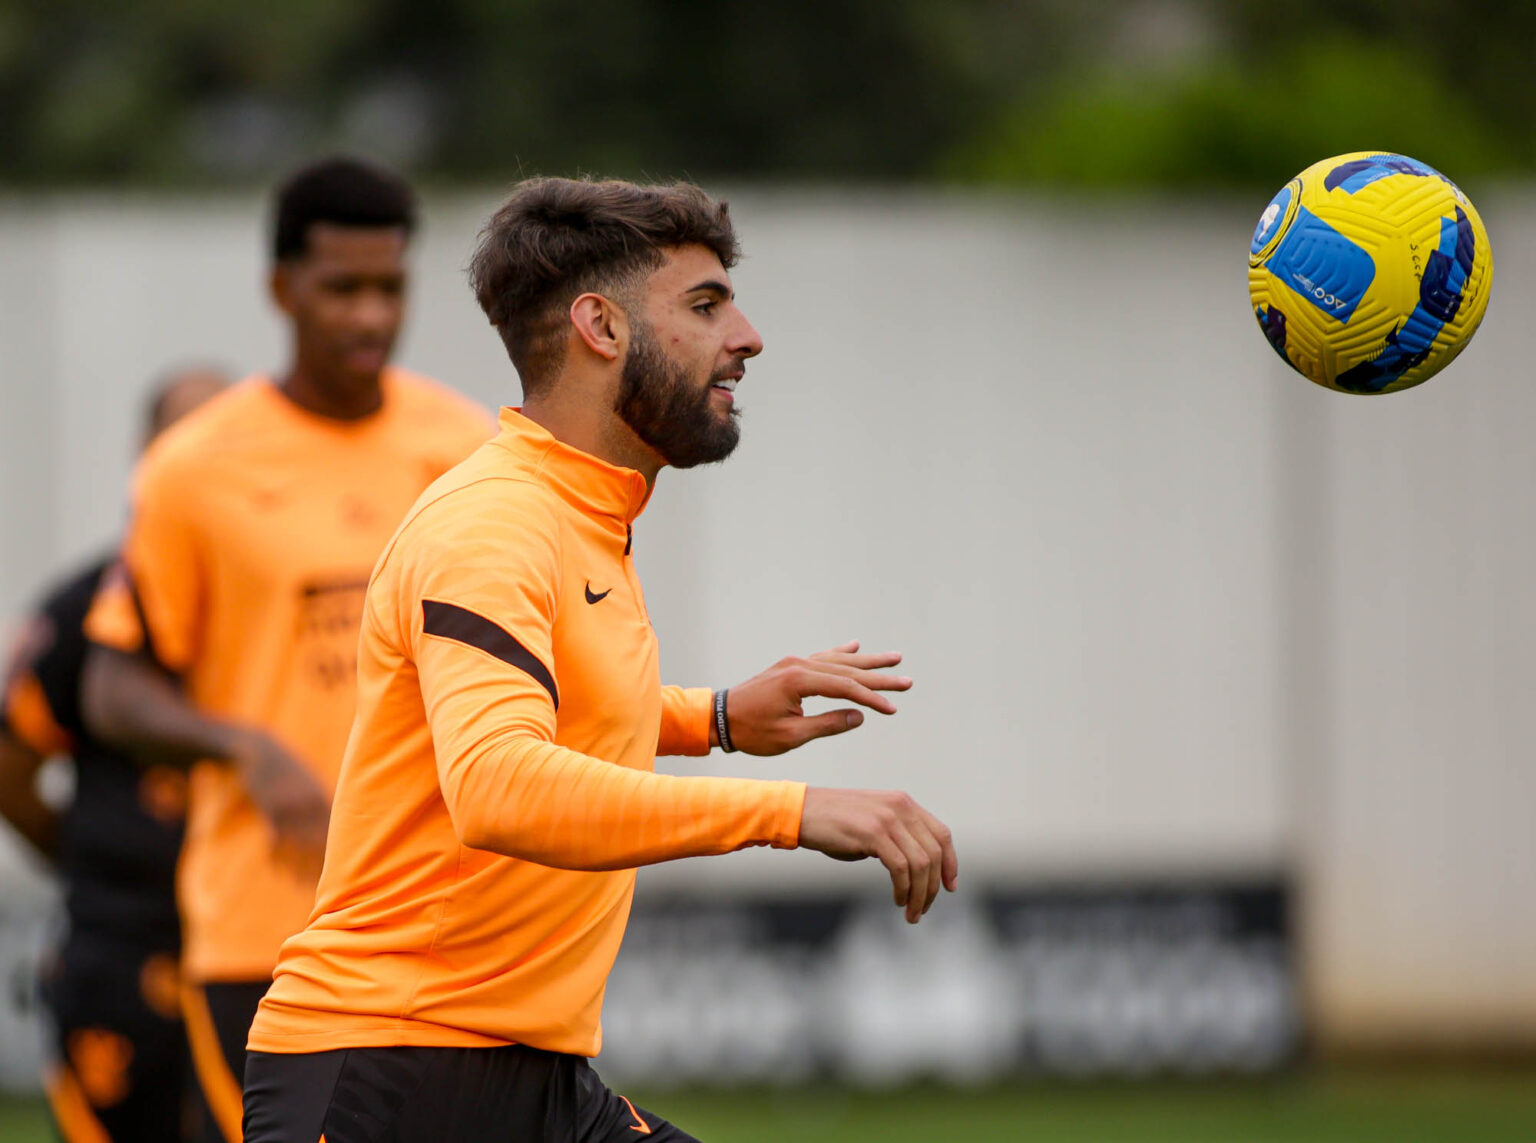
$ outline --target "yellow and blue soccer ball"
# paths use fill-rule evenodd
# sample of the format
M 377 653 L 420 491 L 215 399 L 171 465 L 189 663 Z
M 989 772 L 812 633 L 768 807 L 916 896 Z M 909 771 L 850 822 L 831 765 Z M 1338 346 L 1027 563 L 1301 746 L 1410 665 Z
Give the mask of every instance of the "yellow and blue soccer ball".
M 1250 295 L 1259 325 L 1277 353 L 1312 382 L 1340 391 L 1367 394 L 1392 392 L 1418 385 L 1449 364 L 1466 346 L 1485 314 L 1493 275 L 1492 256 L 1484 223 L 1464 193 L 1436 170 L 1401 154 L 1356 151 L 1312 164 L 1284 186 L 1265 209 L 1253 234 L 1249 265 Z

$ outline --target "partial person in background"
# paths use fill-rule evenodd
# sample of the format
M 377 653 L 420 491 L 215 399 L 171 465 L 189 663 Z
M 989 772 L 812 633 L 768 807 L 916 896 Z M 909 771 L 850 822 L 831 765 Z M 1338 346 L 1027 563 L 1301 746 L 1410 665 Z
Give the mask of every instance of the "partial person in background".
M 324 847 L 329 802 L 355 708 L 357 639 L 367 578 L 395 526 L 422 489 L 484 441 L 493 429 L 485 411 L 436 383 L 388 365 L 406 307 L 407 247 L 417 218 L 413 193 L 395 174 L 340 157 L 298 170 L 278 188 L 273 209 L 271 294 L 290 331 L 290 357 L 283 371 L 247 378 L 157 442 L 141 462 L 121 569 L 99 592 L 86 629 L 96 644 L 85 671 L 84 706 L 92 732 L 124 749 L 177 757 L 191 772 L 188 825 L 178 885 L 184 928 L 184 1013 L 198 1084 L 210 1110 L 208 1139 L 239 1140 L 245 1037 L 283 940 L 306 923 Z
M 864 707 L 889 715 L 911 679 L 887 673 L 900 655 L 860 653 L 856 642 L 780 664 L 726 691 L 661 685 L 658 648 L 634 565 L 632 528 L 662 470 L 725 460 L 739 439 L 733 392 L 762 341 L 736 304 L 728 271 L 738 251 L 727 209 L 695 187 L 542 179 L 523 183 L 487 226 L 470 269 L 477 294 L 522 379 L 524 408 L 502 410 L 500 434 L 421 496 L 380 561 L 367 593 L 361 645 L 359 711 L 338 786 L 326 865 L 308 927 L 288 941 L 252 1030 L 245 1087 L 249 1143 L 476 1140 L 618 1143 L 642 1136 L 684 1143 L 693 1138 L 605 1087 L 586 1060 L 600 1051 L 603 993 L 627 923 L 638 866 L 754 846 L 805 847 L 845 859 L 876 857 L 888 868 L 895 902 L 915 924 L 943 888 L 956 889 L 957 859 L 947 828 L 904 793 L 808 787 L 802 782 L 655 774 L 657 754 L 705 755 L 715 746 L 769 756 L 861 725 Z M 816 715 L 802 709 L 810 695 L 856 704 Z
M 79 698 L 81 673 L 87 650 L 83 621 L 112 557 L 97 559 L 49 590 L 26 621 L 6 671 L 0 719 L 0 813 L 59 874 L 67 925 L 59 945 L 44 961 L 40 991 L 47 1015 L 44 1086 L 63 1139 L 174 1140 L 184 1137 L 187 1049 L 180 1013 L 178 978 L 180 931 L 175 895 L 175 871 L 184 828 L 187 783 L 181 770 L 158 764 L 142 765 L 96 740 L 82 721 Z M 228 385 L 225 375 L 201 366 L 176 371 L 154 386 L 146 420 L 144 444 Z M 73 796 L 58 810 L 40 797 L 37 781 L 44 762 L 65 755 L 73 761 Z

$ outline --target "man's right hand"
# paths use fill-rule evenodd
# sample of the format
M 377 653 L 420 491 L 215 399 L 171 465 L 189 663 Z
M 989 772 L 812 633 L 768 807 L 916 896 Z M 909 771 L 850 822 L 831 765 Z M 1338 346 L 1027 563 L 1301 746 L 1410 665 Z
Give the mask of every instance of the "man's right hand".
M 325 790 L 309 770 L 270 735 L 256 729 L 244 729 L 235 735 L 227 754 L 251 799 L 272 824 L 277 836 L 277 851 L 316 872 L 324 849 L 328 824 L 330 800 Z
M 900 791 L 871 791 L 808 787 L 802 813 L 799 844 L 841 860 L 879 859 L 891 875 L 896 906 L 905 908 L 907 921 L 915 924 L 931 906 L 941 887 L 953 892 L 957 888 L 958 862 L 949 828 Z

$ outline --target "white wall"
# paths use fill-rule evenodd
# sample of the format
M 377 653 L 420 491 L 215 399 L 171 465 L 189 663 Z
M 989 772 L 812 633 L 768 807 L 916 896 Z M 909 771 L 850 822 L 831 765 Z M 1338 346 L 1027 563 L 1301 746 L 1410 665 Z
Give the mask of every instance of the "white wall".
M 1326 463 L 1309 477 L 1322 529 L 1318 537 L 1329 592 L 1306 601 L 1309 621 L 1327 641 L 1310 704 L 1322 728 L 1309 796 L 1296 818 L 1312 875 L 1312 939 L 1325 972 L 1317 978 L 1319 1003 L 1341 1035 L 1386 1043 L 1429 1027 L 1450 1040 L 1477 1032 L 1530 1042 L 1536 1023 L 1536 658 L 1536 449 L 1536 399 L 1526 335 L 1536 288 L 1536 215 L 1529 200 L 1493 197 L 1484 206 L 1498 263 L 1492 305 L 1476 344 L 1446 375 L 1397 399 L 1327 401 Z
M 780 760 L 710 760 L 711 767 L 845 784 L 906 786 L 955 826 L 967 874 L 1027 878 L 1300 867 L 1306 875 L 1303 923 L 1321 1018 L 1336 1035 L 1536 1029 L 1536 859 L 1527 825 L 1536 795 L 1525 692 L 1536 680 L 1522 572 L 1532 564 L 1529 426 L 1536 423 L 1519 337 L 1521 304 L 1536 297 L 1532 205 L 1518 197 L 1484 203 L 1500 262 L 1488 327 L 1448 376 L 1412 393 L 1374 399 L 1329 395 L 1286 371 L 1265 346 L 1247 309 L 1243 256 L 1256 204 L 1111 202 L 1073 208 L 1038 201 L 754 192 L 731 196 L 749 258 L 734 274 L 741 302 L 768 343 L 737 395 L 747 415 L 740 453 L 723 468 L 665 475 L 636 543 L 670 678 L 729 683 L 789 651 L 807 652 L 851 636 L 904 651 L 917 684 L 896 717 Z M 0 591 L 13 608 L 53 570 L 114 534 L 142 387 L 170 360 L 211 357 L 245 369 L 281 363 L 281 331 L 263 303 L 259 201 L 80 199 L 0 206 L 0 328 L 8 371 L 0 427 Z M 491 403 L 516 400 L 515 380 L 463 284 L 461 268 L 493 196 L 435 200 L 417 255 L 415 309 L 401 359 Z M 799 855 L 755 853 L 647 872 L 650 881 L 873 880 L 876 872 Z

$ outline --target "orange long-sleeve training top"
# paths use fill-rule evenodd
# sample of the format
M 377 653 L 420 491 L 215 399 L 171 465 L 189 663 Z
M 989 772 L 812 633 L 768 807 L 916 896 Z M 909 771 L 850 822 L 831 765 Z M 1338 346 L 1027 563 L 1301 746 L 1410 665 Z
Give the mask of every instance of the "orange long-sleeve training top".
M 255 376 L 214 398 L 159 437 L 136 470 L 133 515 L 122 551 L 123 574 L 108 574 L 87 618 L 90 639 L 129 652 L 147 651 L 184 680 L 186 694 L 198 708 L 217 717 L 259 727 L 282 743 L 328 791 L 337 777 L 355 708 L 356 657 L 366 581 L 399 522 L 424 489 L 489 439 L 493 427 L 485 409 L 423 377 L 390 367 L 381 377 L 383 407 L 359 421 L 338 421 L 303 410 L 266 377 Z M 272 973 L 282 942 L 302 927 L 315 898 L 313 865 L 284 858 L 271 827 L 231 765 L 207 760 L 192 768 L 186 840 L 178 872 L 178 896 L 184 923 L 184 973 L 195 982 L 262 981 Z
M 510 1043 L 586 1055 L 598 1053 L 603 991 L 627 922 L 637 865 L 764 844 L 797 845 L 805 788 L 801 783 L 654 774 L 655 755 L 709 752 L 710 690 L 661 686 L 657 647 L 629 550 L 630 527 L 648 496 L 644 478 L 564 444 L 515 410 L 502 410 L 499 435 L 427 489 L 387 547 L 367 589 L 360 649 L 358 714 L 338 779 L 324 869 L 308 927 L 287 941 L 249 1037 L 250 1049 L 286 1053 L 387 1045 L 493 1046 Z

